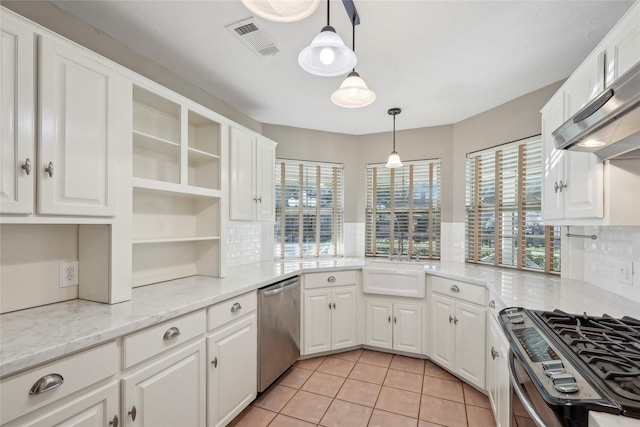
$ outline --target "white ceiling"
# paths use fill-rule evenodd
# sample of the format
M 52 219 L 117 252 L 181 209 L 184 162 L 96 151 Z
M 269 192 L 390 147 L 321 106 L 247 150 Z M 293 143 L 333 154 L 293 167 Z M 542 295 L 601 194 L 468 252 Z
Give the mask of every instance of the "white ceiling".
M 326 2 L 322 2 L 315 13 L 303 21 L 286 24 L 255 18 L 275 39 L 281 51 L 275 56 L 261 57 L 247 48 L 224 27 L 252 15 L 238 0 L 196 1 L 57 1 L 53 3 L 230 104 L 259 122 L 357 135 L 389 131 L 393 125 L 387 109 L 399 106 L 404 111 L 397 118 L 397 130 L 454 123 L 569 76 L 634 1 L 594 0 L 501 1 L 353 0 L 362 22 L 356 29 L 357 70 L 378 98 L 371 106 L 358 109 L 344 109 L 331 104 L 330 97 L 345 77 L 324 78 L 308 74 L 297 65 L 297 56 L 326 23 Z M 351 47 L 351 25 L 341 1 L 331 0 L 331 24 Z

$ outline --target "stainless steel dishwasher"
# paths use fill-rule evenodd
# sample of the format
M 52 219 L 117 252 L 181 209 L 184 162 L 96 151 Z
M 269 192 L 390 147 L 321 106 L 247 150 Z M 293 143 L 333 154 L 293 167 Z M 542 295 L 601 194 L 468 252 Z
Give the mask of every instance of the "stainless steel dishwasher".
M 296 276 L 260 289 L 258 299 L 258 314 L 259 318 L 258 335 L 258 391 L 262 392 L 267 388 L 299 358 L 300 354 L 300 276 Z

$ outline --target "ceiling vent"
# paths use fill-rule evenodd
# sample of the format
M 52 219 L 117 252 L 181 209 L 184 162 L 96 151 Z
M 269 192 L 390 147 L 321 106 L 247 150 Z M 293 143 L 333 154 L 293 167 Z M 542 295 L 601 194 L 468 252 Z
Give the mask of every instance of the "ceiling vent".
M 276 54 L 280 51 L 273 37 L 252 17 L 226 26 L 227 29 L 237 38 L 254 52 L 261 56 L 272 56 Z

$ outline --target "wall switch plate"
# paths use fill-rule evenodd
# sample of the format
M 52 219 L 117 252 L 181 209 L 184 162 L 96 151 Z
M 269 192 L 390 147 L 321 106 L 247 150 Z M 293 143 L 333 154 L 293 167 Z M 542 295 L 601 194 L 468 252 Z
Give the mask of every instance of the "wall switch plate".
M 63 261 L 59 263 L 59 287 L 62 288 L 63 287 L 78 286 L 79 282 L 78 280 L 79 272 L 79 261 Z
M 617 281 L 626 285 L 633 285 L 633 261 L 628 261 L 620 260 L 617 264 L 614 271 L 615 277 Z

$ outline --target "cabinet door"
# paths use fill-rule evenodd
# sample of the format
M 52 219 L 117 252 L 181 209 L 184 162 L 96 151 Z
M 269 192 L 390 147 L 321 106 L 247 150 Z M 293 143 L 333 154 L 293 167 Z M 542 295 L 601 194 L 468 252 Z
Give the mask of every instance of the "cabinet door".
M 119 117 L 118 108 L 131 102 L 131 93 L 127 94 L 127 83 L 114 71 L 73 46 L 60 44 L 43 36 L 40 51 L 40 125 L 38 177 L 38 213 L 51 214 L 104 216 L 115 215 L 115 205 L 117 145 L 125 143 L 130 136 Z
M 603 163 L 593 153 L 573 152 L 566 152 L 566 159 L 565 183 L 567 187 L 564 190 L 564 215 L 566 219 L 581 218 L 602 218 L 604 213 L 603 206 L 604 201 L 603 178 Z
M 255 169 L 256 167 L 255 156 L 256 137 L 251 133 L 235 128 L 230 128 L 230 135 L 229 165 L 230 171 L 230 186 L 229 193 L 230 215 L 230 220 L 252 220 L 255 218 L 256 200 L 257 195 L 255 191 Z
M 146 426 L 152 427 L 161 426 L 204 426 L 206 421 L 205 378 L 205 340 L 201 340 L 152 363 L 132 374 L 123 377 L 122 385 L 124 406 L 122 409 L 123 425 L 135 427 Z
M 422 353 L 422 309 L 420 305 L 414 304 L 394 304 L 393 317 L 393 348 L 396 350 L 414 353 Z
M 35 109 L 34 98 L 34 33 L 2 13 L 0 33 L 1 37 L 0 60 L 0 193 L 0 213 L 19 214 L 33 214 L 33 178 L 35 174 L 36 162 L 34 155 L 35 146 L 34 127 L 34 113 Z
M 355 346 L 356 344 L 356 287 L 344 287 L 342 288 L 336 288 L 332 290 L 332 308 L 333 306 L 331 317 L 331 341 L 333 350 Z
M 565 110 L 565 116 L 567 119 L 571 117 L 604 90 L 604 76 L 605 72 L 604 53 L 599 54 L 593 54 L 587 58 L 583 64 L 574 72 L 563 86 Z
M 497 423 L 498 423 L 499 403 L 499 375 L 498 362 L 495 355 L 499 349 L 499 338 L 500 330 L 496 320 L 489 313 L 487 316 L 487 323 L 488 327 L 487 332 L 487 342 L 486 375 L 486 388 L 491 406 Z
M 511 385 L 509 372 L 508 359 L 510 348 L 508 341 L 501 330 L 498 336 L 496 358 L 496 366 L 498 374 L 495 378 L 497 382 L 496 387 L 497 389 L 498 411 L 495 415 L 496 422 L 498 427 L 509 427 L 512 412 L 511 399 Z
M 255 398 L 257 393 L 257 322 L 255 312 L 246 318 L 227 326 L 207 339 L 208 363 L 208 426 L 225 426 Z
M 484 389 L 485 385 L 485 359 L 486 337 L 486 316 L 484 308 L 479 307 L 457 301 L 455 313 L 456 332 L 455 347 L 455 371 L 462 377 L 480 388 Z
M 311 291 L 304 291 L 304 355 L 331 350 L 331 290 L 329 289 L 322 289 Z
M 455 303 L 452 299 L 434 294 L 432 300 L 432 328 L 431 332 L 432 340 L 432 359 L 438 364 L 451 370 L 454 370 L 454 342 L 455 332 L 453 322 L 455 314 Z
M 93 391 L 83 392 L 82 396 L 60 405 L 54 405 L 53 409 L 38 411 L 3 426 L 7 427 L 22 426 L 22 427 L 49 426 L 79 427 L 102 426 L 114 425 L 119 422 L 119 403 L 118 382 L 114 382 Z
M 393 332 L 392 323 L 393 307 L 392 303 L 384 301 L 367 300 L 366 305 L 366 344 L 377 347 L 391 349 L 393 346 Z
M 565 181 L 564 174 L 564 166 L 566 151 L 556 149 L 552 133 L 554 131 L 564 123 L 564 98 L 561 96 L 556 96 L 547 103 L 542 111 L 542 130 L 543 152 L 544 163 L 543 168 L 542 205 L 542 212 L 543 220 L 546 221 L 557 219 L 563 219 L 563 193 L 559 191 L 559 181 Z
M 636 64 L 640 59 L 640 4 L 634 3 L 626 16 L 616 25 L 612 31 L 610 40 L 607 44 L 606 58 L 607 64 L 607 76 L 606 85 L 609 85 Z
M 275 143 L 263 138 L 259 138 L 257 144 L 256 150 L 257 158 L 257 164 L 256 171 L 257 183 L 256 181 L 258 202 L 256 206 L 256 219 L 272 221 L 275 219 Z

